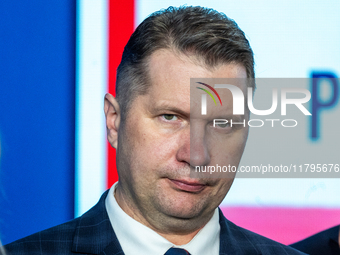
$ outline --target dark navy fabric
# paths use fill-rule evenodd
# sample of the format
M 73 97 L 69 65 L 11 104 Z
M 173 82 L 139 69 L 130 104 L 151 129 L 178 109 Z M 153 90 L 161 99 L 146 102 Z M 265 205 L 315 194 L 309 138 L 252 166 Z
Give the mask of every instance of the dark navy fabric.
M 58 255 L 81 254 L 96 254 L 119 255 L 124 254 L 108 217 L 105 206 L 105 201 L 108 191 L 106 191 L 96 205 L 80 217 L 61 225 L 42 231 L 4 246 L 9 255 L 38 254 L 51 255 L 60 254 Z M 250 254 L 251 255 L 261 254 L 265 255 L 292 254 L 303 254 L 293 249 L 237 226 L 225 218 L 220 209 L 219 213 L 221 230 L 220 237 L 220 255 Z
M 303 240 L 298 242 L 291 245 L 294 248 L 312 255 L 320 255 L 318 254 L 327 255 L 340 255 L 340 250 L 338 241 L 339 231 L 339 225 L 334 227 L 326 230 L 309 237 Z
M 124 254 L 113 230 L 105 208 L 105 199 L 109 191 L 106 191 L 102 196 L 99 202 L 91 209 L 80 217 L 61 225 L 51 228 L 16 241 L 4 246 L 9 255 L 40 254 L 52 255 L 75 254 L 79 253 L 88 254 L 108 254 L 113 255 Z
M 183 249 L 179 248 L 171 248 L 163 255 L 190 255 L 190 253 Z
M 305 254 L 296 250 L 267 238 L 245 229 L 238 226 L 226 219 L 223 214 L 221 210 L 219 210 L 220 215 L 220 224 L 221 228 L 220 239 L 220 255 L 227 255 L 240 254 L 244 255 L 248 254 L 251 255 L 255 254 L 258 255 L 263 254 L 261 255 L 295 254 Z

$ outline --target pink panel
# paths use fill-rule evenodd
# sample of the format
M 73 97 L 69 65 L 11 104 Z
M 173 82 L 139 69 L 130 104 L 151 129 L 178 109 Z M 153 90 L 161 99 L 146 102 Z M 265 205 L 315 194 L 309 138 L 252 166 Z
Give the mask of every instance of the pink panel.
M 231 221 L 240 226 L 282 243 L 289 244 L 298 241 L 323 230 L 331 227 L 340 224 L 340 208 L 334 209 L 306 208 L 274 207 L 220 207 L 226 217 Z

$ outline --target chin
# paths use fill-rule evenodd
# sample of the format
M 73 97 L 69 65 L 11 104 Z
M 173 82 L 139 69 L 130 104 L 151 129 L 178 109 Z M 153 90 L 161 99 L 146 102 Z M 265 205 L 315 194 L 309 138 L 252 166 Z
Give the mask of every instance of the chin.
M 181 234 L 186 233 L 188 234 L 201 228 L 209 219 L 208 217 L 202 217 L 202 212 L 191 208 L 171 208 L 166 211 L 166 217 L 163 222 L 164 226 L 167 230 L 172 232 Z
M 172 209 L 171 211 L 167 212 L 167 215 L 173 217 L 177 219 L 188 220 L 192 219 L 198 216 L 199 214 L 197 212 L 191 211 L 186 211 L 181 209 L 179 210 L 174 210 Z
M 170 206 L 165 206 L 163 207 L 163 211 L 167 216 L 182 220 L 188 220 L 193 219 L 199 217 L 203 214 L 203 211 L 202 204 L 197 204 L 183 203 L 179 203 L 177 206 L 175 203 L 171 203 Z

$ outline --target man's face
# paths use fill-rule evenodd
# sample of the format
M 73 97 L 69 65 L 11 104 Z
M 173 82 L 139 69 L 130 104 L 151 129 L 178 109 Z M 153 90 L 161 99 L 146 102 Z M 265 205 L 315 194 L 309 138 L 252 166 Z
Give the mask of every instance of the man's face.
M 214 210 L 221 202 L 227 193 L 232 183 L 232 178 L 217 179 L 199 178 L 190 178 L 190 171 L 194 171 L 196 165 L 238 165 L 246 142 L 248 132 L 247 128 L 235 129 L 227 134 L 219 135 L 204 135 L 213 132 L 210 125 L 202 123 L 195 125 L 195 132 L 198 136 L 190 143 L 191 120 L 190 115 L 190 78 L 202 77 L 207 78 L 246 78 L 246 71 L 242 66 L 234 64 L 222 65 L 216 68 L 209 70 L 198 64 L 193 59 L 186 56 L 177 54 L 169 50 L 159 50 L 152 54 L 149 60 L 149 72 L 151 85 L 147 94 L 138 96 L 133 101 L 124 124 L 118 131 L 117 165 L 119 177 L 119 188 L 125 203 L 132 210 L 135 218 L 144 224 L 154 229 L 167 229 L 178 230 L 182 228 L 189 231 L 210 218 Z M 227 100 L 226 107 L 232 108 L 232 100 Z M 241 90 L 246 91 L 246 84 L 240 84 Z M 217 143 L 212 143 L 210 139 L 215 139 Z

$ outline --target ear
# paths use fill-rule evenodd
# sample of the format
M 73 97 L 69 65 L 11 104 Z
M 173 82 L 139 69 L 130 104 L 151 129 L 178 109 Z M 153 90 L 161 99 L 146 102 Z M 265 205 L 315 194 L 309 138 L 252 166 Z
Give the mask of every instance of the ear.
M 111 94 L 107 93 L 105 96 L 104 101 L 104 111 L 106 119 L 107 134 L 107 138 L 112 147 L 116 148 L 117 150 L 118 142 L 118 130 L 120 123 L 120 110 L 119 105 L 117 101 Z

